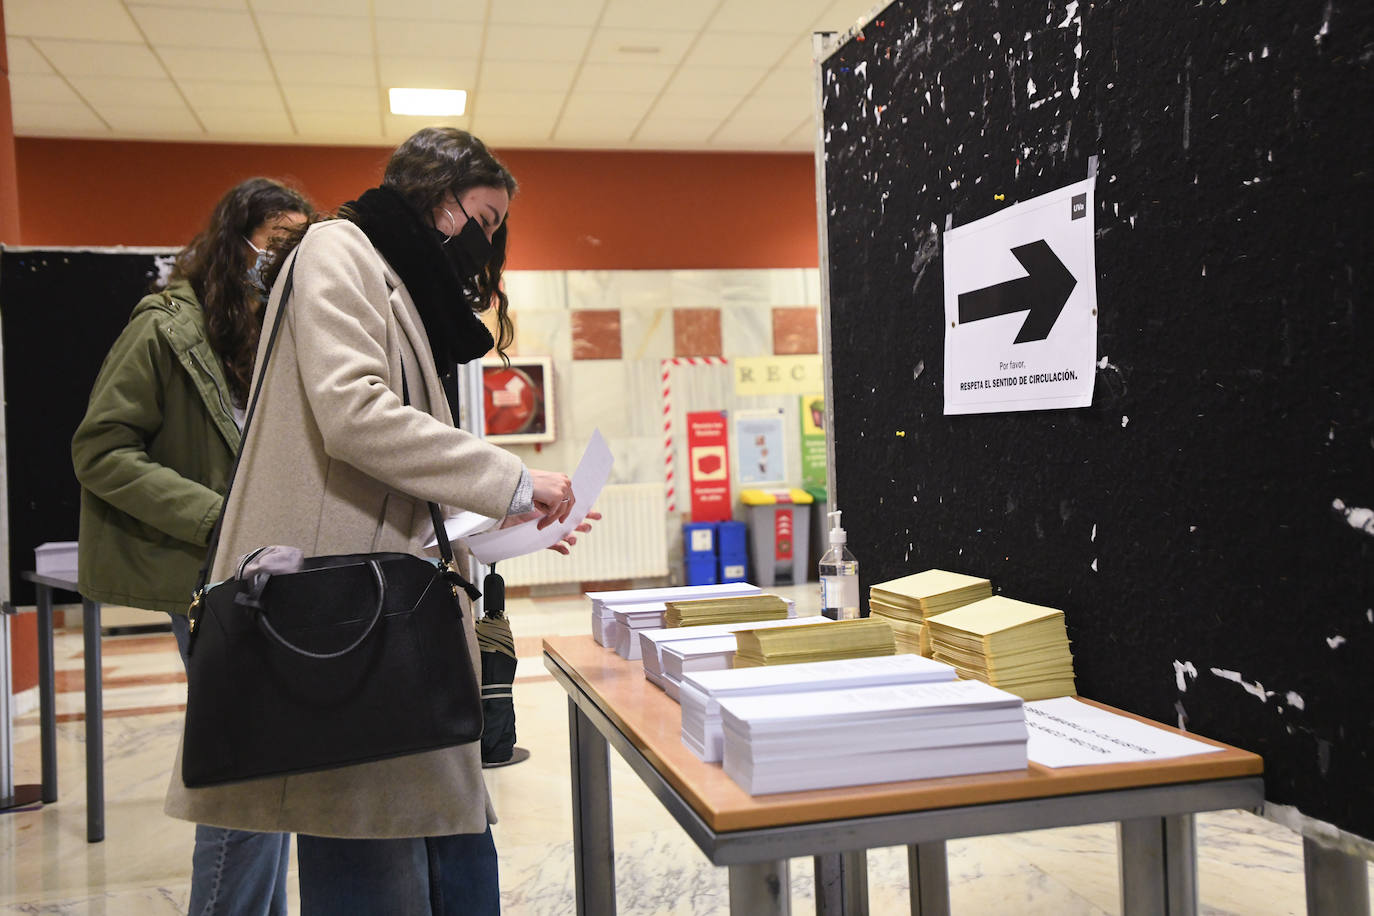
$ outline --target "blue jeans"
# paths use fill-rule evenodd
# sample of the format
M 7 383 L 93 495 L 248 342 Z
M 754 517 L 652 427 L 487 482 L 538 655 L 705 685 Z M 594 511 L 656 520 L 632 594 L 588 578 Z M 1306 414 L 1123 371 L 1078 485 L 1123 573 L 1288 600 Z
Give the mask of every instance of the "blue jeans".
M 336 916 L 340 914 L 384 914 L 388 916 L 500 916 L 500 900 L 497 857 L 490 827 L 483 833 L 408 839 L 341 839 L 299 835 L 297 853 L 302 916 Z
M 197 824 L 196 829 L 189 914 L 193 916 L 287 916 L 286 882 L 290 856 L 290 833 L 261 833 Z M 189 621 L 184 615 L 172 614 L 172 627 L 182 659 L 185 664 Z

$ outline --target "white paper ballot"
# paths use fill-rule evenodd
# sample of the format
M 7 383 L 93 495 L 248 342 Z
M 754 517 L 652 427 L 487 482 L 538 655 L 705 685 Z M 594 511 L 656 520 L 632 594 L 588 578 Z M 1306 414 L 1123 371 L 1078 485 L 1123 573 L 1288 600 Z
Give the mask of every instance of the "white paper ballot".
M 1029 731 L 1027 756 L 1032 761 L 1048 767 L 1061 767 L 1164 759 L 1218 751 L 1214 746 L 1083 703 L 1070 697 L 1024 703 Z
M 539 518 L 512 527 L 484 532 L 463 538 L 463 543 L 481 563 L 490 564 L 550 547 L 576 528 L 593 507 L 608 479 L 614 461 L 608 445 L 599 431 L 595 430 L 572 478 L 572 487 L 575 501 L 573 510 L 563 523 L 550 525 L 542 530 L 538 528 Z

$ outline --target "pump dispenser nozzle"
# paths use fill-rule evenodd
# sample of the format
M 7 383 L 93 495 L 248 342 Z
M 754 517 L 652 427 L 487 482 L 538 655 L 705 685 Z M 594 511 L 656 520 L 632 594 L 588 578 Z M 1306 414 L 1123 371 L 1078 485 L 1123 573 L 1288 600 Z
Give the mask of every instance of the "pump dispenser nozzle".
M 835 510 L 828 513 L 828 517 L 831 523 L 829 535 L 829 543 L 834 544 L 844 544 L 847 540 L 847 536 L 845 530 L 840 526 L 841 514 L 841 510 Z

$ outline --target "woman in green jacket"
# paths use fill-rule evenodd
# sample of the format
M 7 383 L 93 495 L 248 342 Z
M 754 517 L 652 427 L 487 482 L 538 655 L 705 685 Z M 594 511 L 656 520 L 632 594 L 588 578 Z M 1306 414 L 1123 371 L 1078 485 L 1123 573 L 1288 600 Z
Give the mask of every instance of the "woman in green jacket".
M 72 444 L 73 466 L 82 488 L 78 572 L 80 593 L 96 601 L 168 612 L 185 661 L 187 608 L 240 443 L 240 431 L 267 294 L 261 280 L 274 239 L 314 218 L 313 206 L 301 193 L 268 178 L 253 178 L 231 188 L 214 208 L 207 226 L 178 255 L 168 286 L 142 299 L 104 361 Z M 193 915 L 222 913 L 285 915 L 289 834 L 251 832 L 197 824 L 190 906 Z

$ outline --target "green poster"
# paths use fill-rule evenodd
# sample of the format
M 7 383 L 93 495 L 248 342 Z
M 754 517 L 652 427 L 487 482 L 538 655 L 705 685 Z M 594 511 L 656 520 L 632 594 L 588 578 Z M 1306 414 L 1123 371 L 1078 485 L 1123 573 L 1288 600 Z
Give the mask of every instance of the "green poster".
M 800 398 L 802 488 L 825 487 L 827 474 L 825 428 L 825 403 L 823 395 L 807 395 Z

